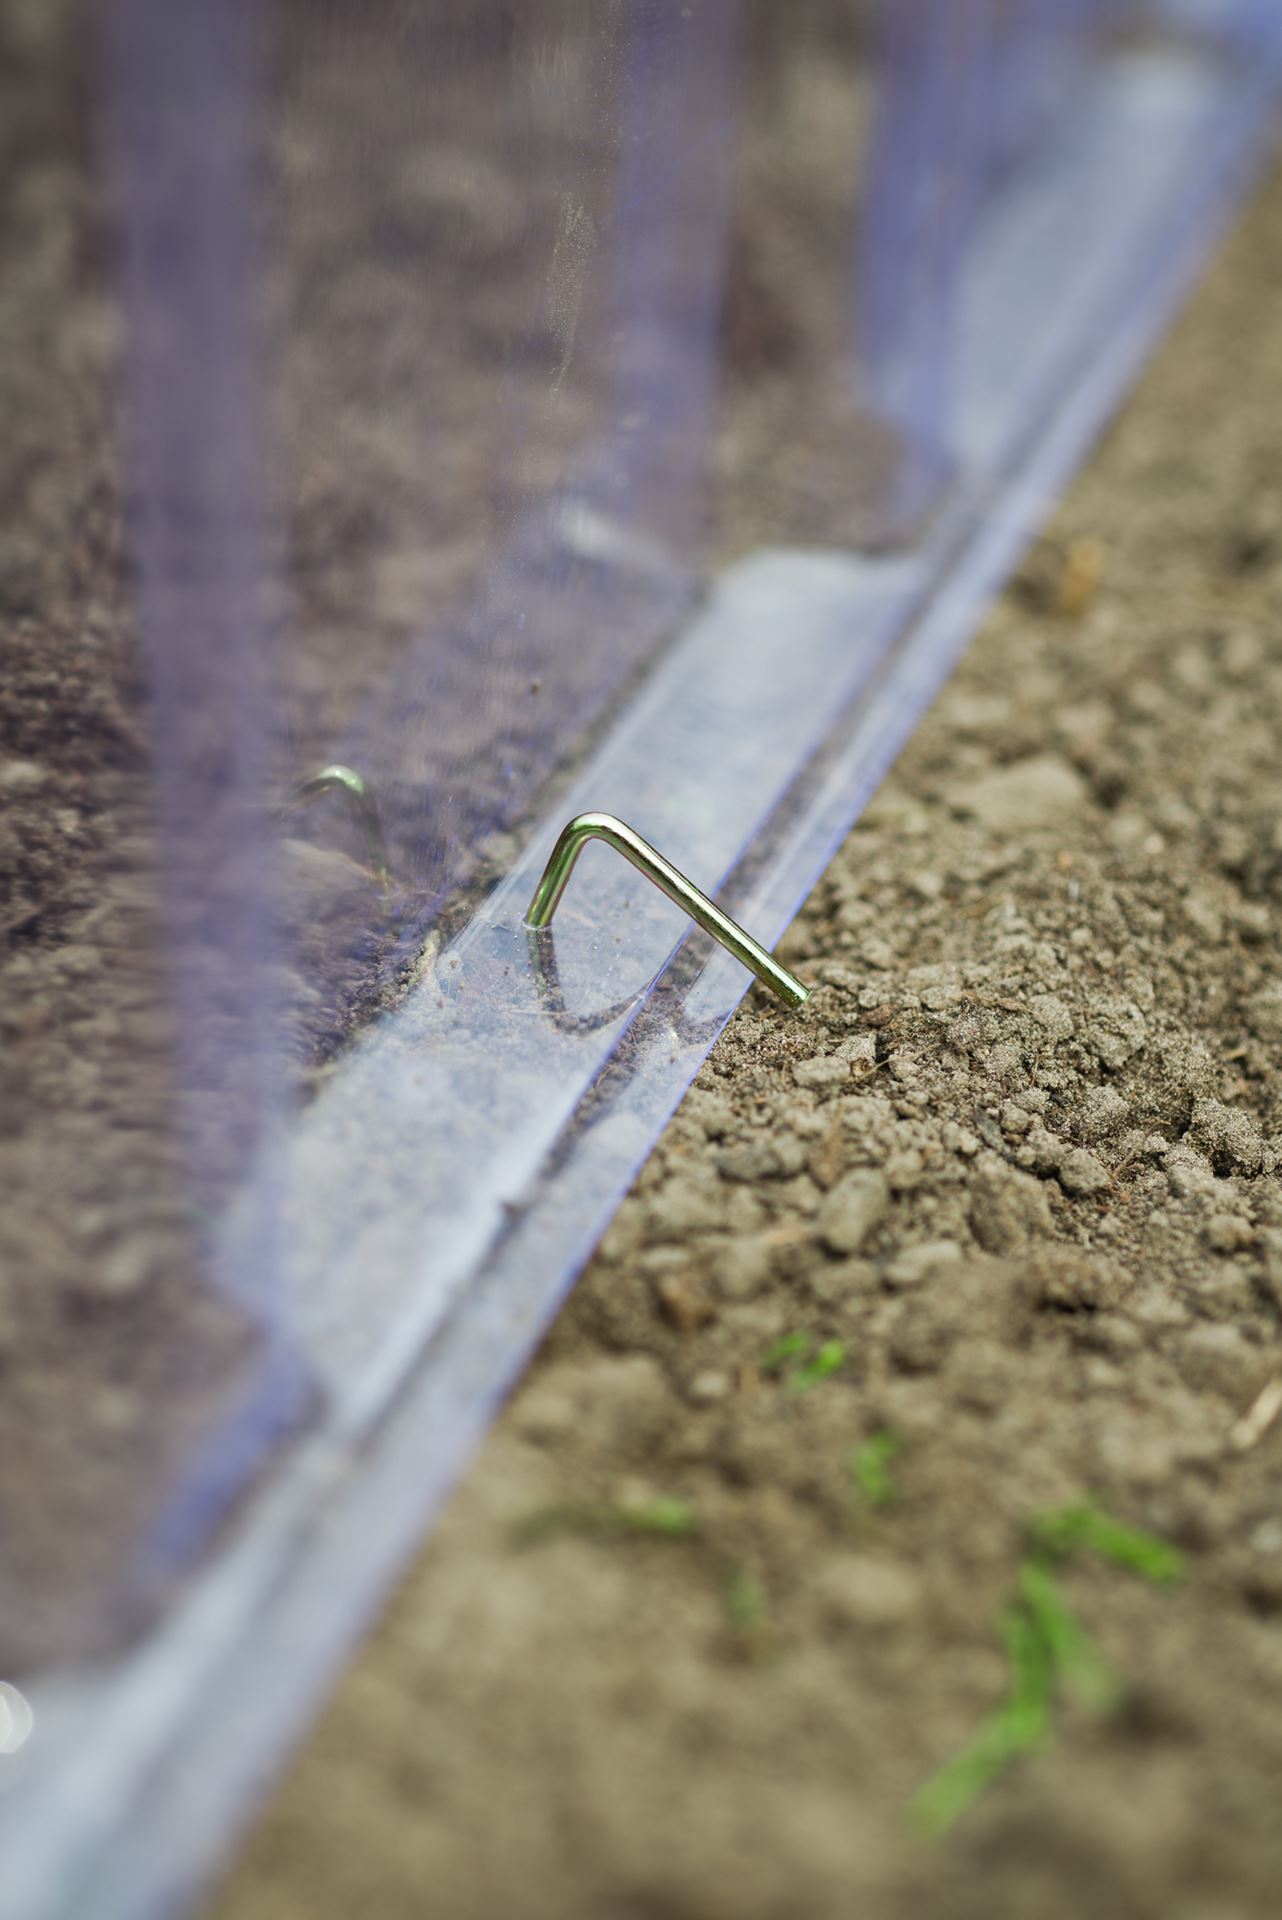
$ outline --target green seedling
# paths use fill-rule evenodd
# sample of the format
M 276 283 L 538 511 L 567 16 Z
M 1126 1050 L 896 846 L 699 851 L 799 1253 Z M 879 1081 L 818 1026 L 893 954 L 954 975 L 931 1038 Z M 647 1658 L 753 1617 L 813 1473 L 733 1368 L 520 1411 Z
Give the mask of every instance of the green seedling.
M 1084 1548 L 1157 1584 L 1171 1584 L 1182 1578 L 1185 1559 L 1174 1547 L 1150 1534 L 1120 1523 L 1088 1501 L 1063 1507 L 1034 1520 L 1030 1532 L 1033 1549 L 1040 1556 L 1057 1562 L 1077 1548 Z
M 687 1501 L 671 1496 L 661 1496 L 645 1502 L 622 1504 L 612 1510 L 612 1520 L 620 1531 L 644 1534 L 656 1534 L 674 1538 L 686 1538 L 698 1532 L 698 1520 L 694 1509 Z
M 741 1566 L 728 1568 L 723 1589 L 726 1608 L 739 1655 L 754 1663 L 764 1660 L 777 1650 L 778 1636 L 769 1615 L 767 1597 L 762 1582 L 751 1570 Z
M 793 1370 L 788 1379 L 789 1390 L 798 1394 L 806 1392 L 840 1370 L 846 1359 L 846 1349 L 843 1342 L 831 1339 L 823 1344 L 813 1358 Z
M 947 1831 L 1007 1764 L 1042 1743 L 1049 1734 L 1054 1693 L 1062 1687 L 1099 1712 L 1115 1706 L 1120 1689 L 1114 1673 L 1058 1588 L 1056 1570 L 1076 1548 L 1090 1550 L 1113 1564 L 1158 1583 L 1169 1584 L 1183 1573 L 1182 1555 L 1158 1538 L 1121 1524 L 1090 1503 L 1079 1503 L 1036 1518 L 1030 1529 L 1030 1549 L 1021 1565 L 1016 1596 L 1006 1615 L 1003 1627 L 1011 1676 L 1007 1702 L 984 1722 L 974 1739 L 924 1786 L 912 1804 L 912 1816 L 923 1830 L 936 1837 Z
M 513 1528 L 517 1543 L 527 1545 L 562 1533 L 597 1539 L 610 1539 L 633 1535 L 648 1535 L 676 1539 L 690 1538 L 698 1532 L 698 1518 L 691 1504 L 673 1496 L 660 1496 L 647 1501 L 593 1504 L 585 1503 L 542 1508 L 524 1518 Z
M 769 1374 L 786 1374 L 788 1389 L 796 1394 L 804 1393 L 839 1371 L 846 1361 L 846 1346 L 838 1340 L 825 1341 L 813 1355 L 814 1336 L 806 1332 L 796 1331 L 782 1337 L 768 1350 L 761 1363 L 762 1371 Z
M 938 1771 L 914 1799 L 911 1810 L 914 1821 L 925 1833 L 937 1838 L 947 1832 L 975 1800 L 1013 1760 L 1041 1745 L 1049 1734 L 1054 1682 L 1054 1662 L 1037 1625 L 1024 1608 L 1009 1608 L 1002 1621 L 1010 1677 L 1007 1699 L 984 1721 L 976 1735 L 958 1755 Z
M 764 1588 L 756 1575 L 746 1568 L 738 1568 L 731 1575 L 726 1586 L 726 1605 L 732 1624 L 742 1632 L 750 1632 L 764 1624 L 767 1609 Z
M 781 1372 L 789 1362 L 801 1360 L 813 1345 L 813 1336 L 803 1331 L 795 1331 L 783 1336 L 770 1347 L 760 1363 L 762 1372 L 769 1374 Z
M 901 1451 L 902 1443 L 899 1437 L 889 1430 L 880 1430 L 872 1435 L 857 1448 L 851 1457 L 850 1468 L 857 1490 L 869 1508 L 878 1509 L 890 1505 L 896 1496 L 896 1488 L 889 1464 Z
M 1060 1593 L 1050 1569 L 1036 1560 L 1026 1562 L 1020 1572 L 1020 1594 L 1025 1610 L 1049 1656 L 1053 1668 L 1067 1689 L 1096 1711 L 1106 1711 L 1116 1704 L 1119 1692 L 1116 1677 L 1096 1645 Z

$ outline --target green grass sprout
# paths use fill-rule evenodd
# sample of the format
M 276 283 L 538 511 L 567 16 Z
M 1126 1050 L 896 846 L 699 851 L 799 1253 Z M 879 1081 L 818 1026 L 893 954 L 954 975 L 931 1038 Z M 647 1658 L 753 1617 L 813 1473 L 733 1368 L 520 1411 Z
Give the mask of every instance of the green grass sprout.
M 769 1374 L 781 1372 L 790 1361 L 801 1361 L 813 1345 L 813 1336 L 800 1330 L 785 1334 L 769 1348 L 760 1364 L 762 1372 Z
M 698 1516 L 690 1503 L 672 1496 L 658 1496 L 648 1500 L 611 1503 L 578 1503 L 541 1508 L 516 1522 L 512 1535 L 518 1544 L 529 1545 L 563 1533 L 598 1539 L 610 1539 L 633 1535 L 646 1535 L 677 1539 L 692 1538 L 698 1531 Z
M 788 1378 L 789 1389 L 796 1394 L 805 1393 L 840 1370 L 846 1359 L 846 1348 L 843 1342 L 834 1339 L 824 1343 L 814 1357 L 793 1369 Z
M 724 1600 L 733 1634 L 734 1649 L 738 1657 L 754 1664 L 762 1662 L 778 1650 L 778 1634 L 770 1617 L 765 1589 L 760 1579 L 751 1569 L 731 1564 L 724 1568 Z
M 1060 1593 L 1050 1569 L 1036 1560 L 1026 1562 L 1020 1572 L 1020 1592 L 1024 1607 L 1066 1688 L 1097 1711 L 1106 1711 L 1116 1704 L 1120 1692 L 1116 1676 L 1093 1640 Z
M 1002 1626 L 1011 1678 L 1010 1692 L 1000 1717 L 1011 1753 L 1026 1752 L 1042 1744 L 1049 1734 L 1056 1673 L 1054 1652 L 1043 1637 L 1039 1621 L 1025 1609 L 1015 1605 L 1007 1610 Z
M 740 1632 L 750 1632 L 764 1624 L 767 1612 L 765 1592 L 761 1582 L 748 1568 L 738 1568 L 731 1574 L 726 1586 L 726 1605 L 732 1623 Z
M 1087 1501 L 1036 1517 L 1029 1528 L 1029 1548 L 1020 1567 L 1015 1598 L 1004 1615 L 1003 1627 L 1010 1677 L 1007 1697 L 963 1750 L 931 1777 L 912 1801 L 910 1812 L 916 1826 L 934 1838 L 945 1834 L 989 1784 L 1015 1759 L 1043 1744 L 1051 1731 L 1053 1701 L 1059 1689 L 1072 1693 L 1098 1712 L 1114 1707 L 1121 1692 L 1117 1677 L 1059 1589 L 1056 1571 L 1075 1550 L 1089 1550 L 1114 1565 L 1158 1583 L 1169 1584 L 1181 1577 L 1184 1559 L 1174 1548 L 1152 1535 L 1123 1525 Z
M 697 1515 L 690 1503 L 674 1496 L 660 1496 L 647 1501 L 620 1504 L 611 1510 L 611 1517 L 622 1532 L 657 1534 L 678 1538 L 691 1537 L 698 1529 Z
M 1049 1734 L 1054 1684 L 1054 1662 L 1035 1622 L 1021 1606 L 1006 1611 L 1002 1624 L 1010 1675 L 1008 1696 L 1000 1708 L 986 1718 L 971 1742 L 928 1781 L 912 1801 L 911 1812 L 915 1825 L 932 1837 L 942 1837 L 992 1781 L 1017 1757 L 1041 1745 Z
M 1036 1518 L 1029 1533 L 1035 1553 L 1057 1562 L 1079 1547 L 1089 1550 L 1123 1568 L 1158 1584 L 1171 1584 L 1182 1578 L 1185 1560 L 1176 1548 L 1148 1533 L 1117 1521 L 1090 1502 L 1079 1502 Z
M 804 1393 L 834 1374 L 844 1365 L 847 1353 L 844 1343 L 835 1339 L 826 1341 L 815 1351 L 815 1335 L 798 1329 L 784 1335 L 769 1348 L 760 1363 L 761 1371 L 769 1375 L 784 1375 L 790 1392 Z
M 913 1823 L 928 1839 L 942 1838 L 1014 1758 L 1004 1710 L 989 1716 L 976 1734 L 959 1753 L 936 1772 L 914 1798 L 909 1809 Z
M 893 1431 L 883 1429 L 873 1434 L 857 1448 L 851 1457 L 850 1470 L 857 1489 L 868 1506 L 874 1509 L 884 1508 L 893 1502 L 897 1491 L 890 1466 L 902 1449 L 902 1441 Z

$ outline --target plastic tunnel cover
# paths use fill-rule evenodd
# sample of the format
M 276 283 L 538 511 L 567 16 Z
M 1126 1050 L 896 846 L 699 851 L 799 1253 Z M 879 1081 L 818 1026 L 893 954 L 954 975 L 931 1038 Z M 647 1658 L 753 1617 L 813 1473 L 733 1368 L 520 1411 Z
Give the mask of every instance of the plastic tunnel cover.
M 460 1470 L 653 1138 L 744 990 L 747 976 L 619 861 L 590 848 L 547 945 L 532 950 L 521 917 L 555 833 L 579 809 L 620 813 L 770 944 L 912 728 L 1002 576 L 1142 359 L 1262 148 L 1282 64 L 1282 25 L 1254 4 L 1127 37 L 1134 8 L 1030 5 L 951 13 L 968 66 L 955 121 L 937 129 L 940 9 L 929 0 L 882 18 L 808 4 L 790 36 L 764 5 L 442 5 L 432 32 L 400 8 L 282 5 L 268 16 L 203 0 L 127 0 L 112 18 L 107 127 L 124 268 L 132 574 L 153 686 L 159 882 L 175 1011 L 159 1045 L 192 1288 L 128 1307 L 139 1334 L 192 1298 L 213 1303 L 187 1351 L 212 1393 L 170 1449 L 157 1448 L 161 1394 L 116 1466 L 149 1463 L 121 1538 L 138 1588 L 190 1567 L 151 1629 L 118 1655 L 23 1676 L 36 1731 L 0 1768 L 0 1886 L 17 1920 L 91 1907 L 104 1920 L 173 1913 L 208 1870 Z M 327 762 L 356 768 L 377 804 L 391 880 L 338 793 L 296 802 L 296 787 Z M 127 1348 L 101 1299 L 73 1322 L 87 1357 Z M 148 1014 L 164 1004 L 151 960 L 137 981 Z M 4 1619 L 27 1605 L 9 1553 Z M 309 1105 L 291 1118 L 296 1086 L 321 1063 Z M 392 980 L 397 1009 L 367 1025 Z

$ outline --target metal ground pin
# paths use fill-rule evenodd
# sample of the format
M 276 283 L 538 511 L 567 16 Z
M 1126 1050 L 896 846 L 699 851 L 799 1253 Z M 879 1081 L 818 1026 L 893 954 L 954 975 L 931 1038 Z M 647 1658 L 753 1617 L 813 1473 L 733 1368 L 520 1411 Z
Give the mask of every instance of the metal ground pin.
M 584 844 L 591 839 L 602 839 L 630 862 L 792 1008 L 801 1007 L 809 997 L 809 990 L 633 829 L 611 814 L 588 812 L 575 817 L 562 830 L 538 884 L 525 919 L 526 926 L 537 929 L 549 926 Z
M 383 829 L 377 808 L 362 776 L 345 765 L 331 764 L 321 769 L 314 775 L 296 784 L 290 798 L 295 804 L 306 802 L 329 792 L 338 792 L 344 796 L 362 835 L 369 865 L 385 892 L 390 884 L 390 872 Z

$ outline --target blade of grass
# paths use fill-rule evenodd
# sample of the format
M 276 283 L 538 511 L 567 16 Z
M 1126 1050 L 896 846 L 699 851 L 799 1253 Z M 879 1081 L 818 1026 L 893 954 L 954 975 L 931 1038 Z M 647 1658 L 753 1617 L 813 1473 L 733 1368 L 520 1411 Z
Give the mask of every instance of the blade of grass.
M 1037 1552 L 1059 1560 L 1077 1547 L 1092 1551 L 1109 1561 L 1158 1584 L 1170 1584 L 1182 1578 L 1185 1560 L 1177 1549 L 1147 1532 L 1124 1525 L 1088 1501 L 1060 1508 L 1033 1521 L 1032 1541 Z
M 962 1751 L 937 1771 L 913 1799 L 910 1811 L 915 1825 L 932 1837 L 942 1837 L 1011 1762 L 1043 1741 L 1049 1729 L 1054 1666 L 1036 1624 L 1022 1607 L 1011 1607 L 1002 1620 L 1010 1674 L 1010 1688 L 1006 1702 L 983 1722 L 978 1732 Z
M 1011 1676 L 1010 1694 L 1000 1716 L 1005 1728 L 1011 1754 L 1025 1752 L 1042 1743 L 1049 1731 L 1055 1672 L 1054 1654 L 1042 1635 L 1038 1621 L 1023 1608 L 1016 1606 L 1007 1610 L 1002 1624 Z
M 1041 1744 L 1050 1732 L 1053 1695 L 1059 1681 L 1100 1711 L 1115 1705 L 1119 1689 L 1116 1677 L 1058 1589 L 1053 1568 L 1077 1548 L 1090 1549 L 1113 1563 L 1153 1581 L 1168 1583 L 1183 1573 L 1183 1556 L 1158 1538 L 1121 1524 L 1087 1501 L 1040 1516 L 1030 1527 L 1031 1550 L 1020 1568 L 1017 1596 L 1003 1620 L 1011 1687 L 1005 1704 L 985 1721 L 972 1741 L 925 1784 L 911 1804 L 910 1812 L 918 1827 L 936 1838 L 946 1832 L 1014 1757 Z
M 846 1347 L 842 1341 L 831 1340 L 824 1343 L 813 1358 L 792 1371 L 788 1380 L 789 1391 L 798 1394 L 805 1393 L 840 1370 L 846 1359 Z
M 1067 1687 L 1089 1705 L 1103 1712 L 1116 1704 L 1119 1691 L 1117 1679 L 1091 1636 L 1082 1626 L 1059 1591 L 1049 1570 L 1039 1562 L 1029 1561 L 1021 1568 L 1020 1589 L 1025 1607 L 1051 1657 L 1055 1671 Z
M 726 1587 L 726 1604 L 732 1624 L 741 1631 L 749 1631 L 762 1625 L 766 1617 L 766 1601 L 764 1589 L 759 1579 L 749 1569 L 739 1568 L 731 1576 Z
M 896 1496 L 896 1488 L 889 1466 L 902 1450 L 902 1440 L 890 1430 L 880 1430 L 872 1435 L 856 1449 L 851 1458 L 850 1469 L 857 1488 L 871 1508 L 880 1508 L 889 1505 Z
M 518 1544 L 527 1545 L 558 1534 L 570 1534 L 593 1538 L 614 1538 L 631 1534 L 655 1535 L 674 1539 L 691 1537 L 698 1532 L 698 1520 L 694 1508 L 681 1499 L 662 1495 L 648 1501 L 607 1504 L 572 1504 L 542 1508 L 522 1518 L 513 1528 L 513 1537 Z
M 927 1837 L 940 1838 L 950 1830 L 967 1810 L 1009 1763 L 1012 1757 L 1006 1726 L 1000 1713 L 987 1719 L 972 1740 L 953 1758 L 937 1771 L 913 1799 L 910 1810 L 912 1821 Z
M 802 1359 L 813 1344 L 813 1336 L 801 1330 L 797 1330 L 784 1335 L 769 1348 L 760 1364 L 761 1372 L 769 1374 L 781 1371 L 788 1362 Z

